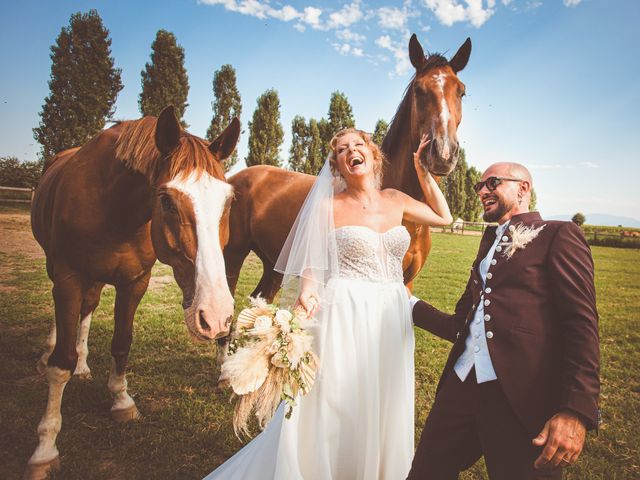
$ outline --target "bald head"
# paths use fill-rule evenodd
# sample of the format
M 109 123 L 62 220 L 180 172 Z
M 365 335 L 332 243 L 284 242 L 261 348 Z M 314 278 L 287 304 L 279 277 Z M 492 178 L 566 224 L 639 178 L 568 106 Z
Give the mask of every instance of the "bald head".
M 499 162 L 488 167 L 482 175 L 481 180 L 485 181 L 490 177 L 498 177 L 502 179 L 501 183 L 494 191 L 485 186 L 477 192 L 485 210 L 484 217 L 485 221 L 497 221 L 501 223 L 518 214 L 528 212 L 531 197 L 532 183 L 532 177 L 529 171 L 524 165 L 513 162 Z

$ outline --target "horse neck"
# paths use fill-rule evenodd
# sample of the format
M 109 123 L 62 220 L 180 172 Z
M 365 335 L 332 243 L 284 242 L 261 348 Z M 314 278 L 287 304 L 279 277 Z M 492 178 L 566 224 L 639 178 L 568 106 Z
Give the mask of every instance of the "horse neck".
M 401 191 L 417 199 L 421 199 L 423 196 L 413 164 L 413 153 L 417 146 L 411 136 L 412 127 L 411 120 L 411 110 L 407 104 L 404 109 L 402 104 L 411 100 L 408 93 L 403 101 L 384 138 L 382 145 L 383 152 L 388 162 L 383 179 L 383 188 L 393 188 Z

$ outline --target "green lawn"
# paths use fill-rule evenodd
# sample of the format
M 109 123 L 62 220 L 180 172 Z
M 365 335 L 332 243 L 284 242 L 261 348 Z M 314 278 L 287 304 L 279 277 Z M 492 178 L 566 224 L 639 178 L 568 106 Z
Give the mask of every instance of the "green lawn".
M 219 391 L 214 384 L 218 374 L 214 346 L 191 343 L 187 335 L 180 306 L 181 294 L 173 281 L 166 282 L 171 269 L 157 264 L 153 275 L 159 279 L 146 295 L 138 311 L 128 377 L 130 391 L 145 419 L 125 425 L 112 423 L 109 413 L 110 399 L 106 383 L 110 364 L 109 346 L 112 330 L 113 289 L 107 289 L 94 318 L 89 343 L 93 381 L 72 380 L 65 390 L 63 405 L 63 427 L 57 443 L 61 453 L 62 469 L 59 479 L 199 479 L 239 449 L 242 443 L 234 436 L 231 425 L 232 409 L 227 392 Z M 640 251 L 594 247 L 598 304 L 601 317 L 602 356 L 602 405 L 604 423 L 598 435 L 589 434 L 586 450 L 578 466 L 569 469 L 567 479 L 639 479 L 640 385 L 638 381 L 640 326 Z M 0 252 L 0 425 L 0 478 L 18 478 L 37 442 L 36 428 L 45 406 L 47 392 L 46 381 L 34 371 L 53 315 L 50 288 L 42 259 Z M 436 233 L 431 257 L 414 287 L 417 295 L 450 312 L 464 287 L 480 237 Z M 416 374 L 416 433 L 418 437 L 435 394 L 435 386 L 450 346 L 421 331 L 417 331 Z M 261 273 L 256 257 L 250 257 L 241 277 L 237 299 L 241 307 Z M 463 475 L 465 479 L 485 478 L 481 464 Z

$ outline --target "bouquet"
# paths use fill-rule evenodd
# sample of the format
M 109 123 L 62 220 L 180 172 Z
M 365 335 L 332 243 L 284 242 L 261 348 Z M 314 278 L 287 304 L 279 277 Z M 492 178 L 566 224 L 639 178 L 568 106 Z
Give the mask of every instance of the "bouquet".
M 250 299 L 251 307 L 242 310 L 238 316 L 231 337 L 228 354 L 221 367 L 220 383 L 224 386 L 230 386 L 236 398 L 233 424 L 236 435 L 240 433 L 249 434 L 248 421 L 253 410 L 261 428 L 265 427 L 281 401 L 286 403 L 286 417 L 290 418 L 298 394 L 306 395 L 313 385 L 319 359 L 312 350 L 313 338 L 307 329 L 311 326 L 312 321 L 305 314 L 303 309 L 290 310 L 278 308 L 259 297 Z

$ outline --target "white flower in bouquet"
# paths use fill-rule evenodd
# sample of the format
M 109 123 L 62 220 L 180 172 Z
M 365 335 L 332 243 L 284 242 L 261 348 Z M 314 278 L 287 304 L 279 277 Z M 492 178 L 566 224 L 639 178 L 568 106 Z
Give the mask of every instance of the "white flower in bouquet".
M 291 331 L 291 320 L 293 319 L 293 315 L 288 310 L 278 309 L 275 314 L 275 322 L 280 328 L 283 332 L 288 333 Z
M 273 325 L 273 321 L 271 317 L 266 315 L 261 315 L 256 318 L 254 322 L 253 329 L 257 330 L 258 331 L 268 329 L 272 327 Z

